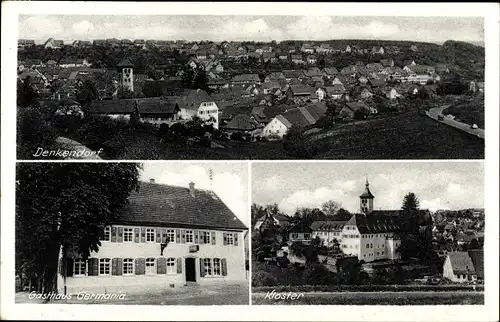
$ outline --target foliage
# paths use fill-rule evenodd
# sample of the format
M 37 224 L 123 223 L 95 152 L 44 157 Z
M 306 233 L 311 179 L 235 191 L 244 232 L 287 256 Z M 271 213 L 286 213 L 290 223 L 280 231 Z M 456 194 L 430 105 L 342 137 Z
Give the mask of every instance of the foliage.
M 321 207 L 321 209 L 325 215 L 330 216 L 335 216 L 341 207 L 341 204 L 333 200 L 329 200 L 329 201 L 324 202 Z
M 76 97 L 78 102 L 84 106 L 88 106 L 92 100 L 96 100 L 99 99 L 99 94 L 94 81 L 93 81 L 89 79 L 82 82 L 81 86 L 78 87 L 78 91 Z
M 39 105 L 38 104 L 39 95 L 37 91 L 33 86 L 31 76 L 28 76 L 22 81 L 18 79 L 17 84 L 17 106 L 23 107 L 27 107 L 35 105 Z
M 51 126 L 50 121 L 42 112 L 39 108 L 31 108 L 18 108 L 17 117 L 17 154 L 19 159 L 32 159 L 38 148 L 40 147 L 46 150 L 50 150 L 54 145 L 55 140 L 58 135 L 57 131 Z
M 307 141 L 306 137 L 301 129 L 294 126 L 292 126 L 287 133 L 283 138 L 283 147 L 287 152 L 289 154 L 295 158 L 304 159 L 309 159 L 314 158 L 317 152 L 315 145 Z
M 98 252 L 100 244 L 99 238 L 105 226 L 119 215 L 118 211 L 126 202 L 131 191 L 137 187 L 138 164 L 118 163 L 23 163 L 16 166 L 16 237 L 16 255 L 24 272 L 38 279 L 39 290 L 45 293 L 57 292 L 56 277 L 60 248 L 64 252 L 73 250 L 82 255 L 85 259 L 89 257 L 91 251 Z

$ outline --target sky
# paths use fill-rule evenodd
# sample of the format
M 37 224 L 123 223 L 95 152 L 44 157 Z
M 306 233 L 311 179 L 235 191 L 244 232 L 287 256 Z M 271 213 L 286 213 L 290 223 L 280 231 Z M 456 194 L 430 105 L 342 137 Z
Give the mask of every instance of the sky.
M 221 162 L 217 163 L 177 162 L 143 163 L 143 169 L 138 180 L 148 182 L 152 179 L 157 183 L 184 187 L 188 188 L 190 182 L 195 183 L 195 188 L 208 190 L 212 190 L 245 225 L 249 226 L 249 219 L 248 214 L 249 210 L 248 193 L 248 167 L 247 163 L 225 163 Z M 212 184 L 210 183 L 209 174 L 211 168 L 213 172 L 213 177 Z
M 394 17 L 366 16 L 282 16 L 188 15 L 137 15 L 133 16 L 117 15 L 19 15 L 18 38 L 25 39 L 33 39 L 39 44 L 51 37 L 69 42 L 77 39 L 86 40 L 111 38 L 172 40 L 255 41 L 358 39 L 404 40 L 441 43 L 447 40 L 454 40 L 484 43 L 483 19 L 474 17 Z
M 323 202 L 333 200 L 341 204 L 341 206 L 351 212 L 359 212 L 359 197 L 364 191 L 366 178 L 368 179 L 370 190 L 374 196 L 374 209 L 391 210 L 400 209 L 404 196 L 409 192 L 414 192 L 420 200 L 420 208 L 434 211 L 438 209 L 484 208 L 484 162 L 413 162 L 395 162 L 307 163 L 252 163 L 252 202 L 262 205 L 277 203 L 281 210 L 292 216 L 298 207 L 320 207 Z

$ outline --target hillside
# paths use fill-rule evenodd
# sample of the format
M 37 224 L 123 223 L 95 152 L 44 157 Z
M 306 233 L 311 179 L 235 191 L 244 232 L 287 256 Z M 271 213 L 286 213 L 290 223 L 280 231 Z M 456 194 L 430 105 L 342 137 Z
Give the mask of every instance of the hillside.
M 314 146 L 318 153 L 310 158 L 325 159 L 479 159 L 484 158 L 484 140 L 475 137 L 434 121 L 429 118 L 411 112 L 387 118 L 361 122 L 356 124 L 342 124 L 332 130 L 324 130 L 308 135 L 306 144 Z
M 484 95 L 478 95 L 472 99 L 452 106 L 443 111 L 444 114 L 450 114 L 455 116 L 455 120 L 469 124 L 477 124 L 479 128 L 485 129 L 485 112 Z

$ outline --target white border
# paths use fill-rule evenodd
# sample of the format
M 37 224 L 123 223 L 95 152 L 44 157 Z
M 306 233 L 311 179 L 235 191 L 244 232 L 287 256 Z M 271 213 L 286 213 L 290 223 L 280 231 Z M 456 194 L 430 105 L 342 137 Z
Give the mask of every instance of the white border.
M 175 3 L 19 2 L 2 2 L 2 91 L 1 132 L 3 139 L 1 148 L 2 160 L 1 247 L 1 273 L 2 277 L 0 318 L 5 319 L 53 319 L 128 320 L 132 318 L 152 320 L 273 320 L 277 321 L 326 320 L 358 321 L 363 320 L 386 321 L 404 321 L 408 320 L 431 321 L 498 321 L 498 194 L 498 146 L 499 102 L 498 98 L 499 44 L 499 4 L 469 3 L 273 3 Z M 174 14 L 289 15 L 384 16 L 452 16 L 485 17 L 486 73 L 486 146 L 485 175 L 486 240 L 485 273 L 488 283 L 485 290 L 486 297 L 484 306 L 415 306 L 411 307 L 367 306 L 360 307 L 344 306 L 228 306 L 224 307 L 212 306 L 198 307 L 192 310 L 181 306 L 132 306 L 44 305 L 14 304 L 13 260 L 14 256 L 14 206 L 16 147 L 15 132 L 15 90 L 17 35 L 18 14 L 96 14 L 114 14 L 149 15 L 164 12 Z M 378 160 L 350 161 L 353 162 L 380 162 Z M 435 162 L 460 162 L 455 159 Z M 320 161 L 325 162 L 346 162 L 342 161 Z

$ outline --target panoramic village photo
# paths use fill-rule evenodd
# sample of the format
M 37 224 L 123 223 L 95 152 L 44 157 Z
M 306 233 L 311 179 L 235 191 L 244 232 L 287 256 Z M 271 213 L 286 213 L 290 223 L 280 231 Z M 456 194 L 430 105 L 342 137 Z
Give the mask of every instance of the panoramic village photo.
M 147 164 L 125 163 L 18 163 L 16 174 L 15 258 L 16 290 L 15 303 L 98 304 L 185 305 L 249 305 L 248 167 L 246 163 L 151 163 Z
M 367 163 L 281 163 L 253 163 L 252 168 L 251 247 L 252 305 L 449 305 L 453 304 L 484 305 L 484 232 L 485 228 L 483 162 Z
M 222 160 L 243 159 L 483 159 L 485 146 L 484 87 L 485 57 L 483 19 L 470 17 L 286 16 L 213 16 L 139 15 L 134 16 L 66 15 L 20 15 L 18 23 L 17 104 L 17 159 L 109 159 L 113 160 L 196 159 Z

